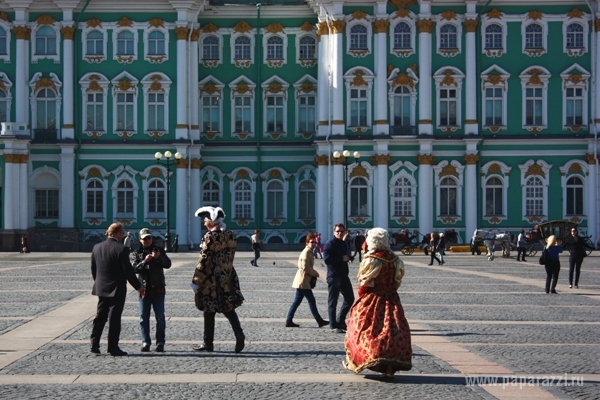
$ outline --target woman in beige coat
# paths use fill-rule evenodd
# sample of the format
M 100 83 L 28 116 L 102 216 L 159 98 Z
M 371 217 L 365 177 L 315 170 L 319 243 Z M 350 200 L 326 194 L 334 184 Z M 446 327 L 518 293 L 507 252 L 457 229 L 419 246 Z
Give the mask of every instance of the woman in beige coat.
M 286 320 L 286 327 L 300 327 L 293 322 L 294 314 L 305 296 L 307 300 L 311 312 L 320 327 L 328 325 L 329 321 L 324 320 L 320 315 L 317 308 L 316 303 L 310 284 L 311 277 L 319 277 L 318 272 L 313 268 L 314 264 L 314 258 L 313 251 L 317 244 L 315 233 L 309 233 L 306 238 L 306 246 L 299 257 L 298 264 L 298 269 L 292 287 L 296 288 L 296 296 L 288 312 Z

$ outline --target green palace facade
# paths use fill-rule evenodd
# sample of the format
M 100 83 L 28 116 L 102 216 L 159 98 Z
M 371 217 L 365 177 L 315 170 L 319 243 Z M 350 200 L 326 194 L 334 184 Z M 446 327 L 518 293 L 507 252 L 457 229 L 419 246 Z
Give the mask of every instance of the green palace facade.
M 196 247 L 201 239 L 201 222 L 192 215 L 201 205 L 219 205 L 226 211 L 228 228 L 235 231 L 240 243 L 248 243 L 253 230 L 260 229 L 265 243 L 288 245 L 301 243 L 309 231 L 321 232 L 327 240 L 335 223 L 346 222 L 351 230 L 383 227 L 395 232 L 405 228 L 425 232 L 455 229 L 466 243 L 476 228 L 515 232 L 550 220 L 567 219 L 578 223 L 583 234 L 599 236 L 598 129 L 600 125 L 599 47 L 600 39 L 599 1 L 511 0 L 276 1 L 166 0 L 124 1 L 104 0 L 0 0 L 0 178 L 1 192 L 0 235 L 2 251 L 14 251 L 21 235 L 27 233 L 32 250 L 89 250 L 114 220 L 122 221 L 133 234 L 148 226 L 157 238 L 178 234 L 181 249 Z

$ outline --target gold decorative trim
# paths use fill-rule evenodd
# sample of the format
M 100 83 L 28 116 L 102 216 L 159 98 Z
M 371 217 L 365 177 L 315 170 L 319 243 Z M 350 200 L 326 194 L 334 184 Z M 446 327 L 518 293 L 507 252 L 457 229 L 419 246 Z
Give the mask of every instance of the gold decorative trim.
M 284 33 L 284 27 L 281 23 L 277 22 L 272 22 L 264 28 L 266 32 L 273 34 L 282 33 Z
M 280 68 L 283 66 L 284 62 L 284 60 L 267 60 L 267 66 L 271 68 Z
M 132 20 L 130 20 L 127 16 L 123 16 L 121 20 L 117 21 L 116 26 L 119 27 L 133 27 L 134 24 Z
M 24 26 L 15 26 L 13 29 L 14 32 L 17 40 L 29 40 L 30 38 L 31 29 Z
M 351 14 L 352 16 L 350 20 L 351 21 L 356 20 L 367 19 L 368 14 L 364 12 L 361 10 L 356 10 Z
M 148 56 L 146 57 L 148 61 L 152 64 L 162 64 L 167 58 L 167 56 L 165 55 L 161 55 L 159 56 Z
M 312 67 L 316 65 L 316 59 L 306 60 L 308 59 L 301 59 L 303 60 L 299 60 L 299 64 L 303 67 Z
M 121 91 L 125 91 L 134 90 L 135 92 L 136 87 L 131 81 L 124 79 L 120 81 L 114 86 L 115 90 Z
M 75 27 L 71 26 L 61 27 L 61 32 L 63 36 L 64 40 L 72 40 L 74 39 L 75 29 L 76 31 Z
M 190 29 L 186 27 L 176 27 L 175 30 L 174 29 L 177 39 L 178 40 L 187 40 L 189 33 Z
M 243 95 L 247 93 L 252 93 L 252 89 L 248 84 L 244 83 L 239 83 L 235 88 L 233 91 L 233 93 L 237 93 L 238 94 Z
M 64 129 L 70 129 L 74 128 L 74 124 L 63 124 L 62 127 Z
M 320 35 L 328 35 L 329 33 L 329 28 L 327 22 L 318 22 L 317 25 L 316 34 L 320 41 Z
M 39 25 L 54 25 L 54 24 L 56 21 L 53 17 L 47 14 L 43 14 L 37 18 L 34 22 Z
M 457 219 L 456 217 L 442 217 L 441 220 L 444 224 L 452 224 L 456 223 Z
M 153 27 L 156 28 L 163 27 L 164 29 L 164 22 L 162 19 L 158 18 L 152 18 L 148 23 L 149 27 Z
M 117 62 L 121 64 L 130 64 L 133 62 L 134 58 L 134 56 L 117 56 Z
M 391 4 L 399 9 L 403 9 L 410 5 L 417 3 L 417 0 L 389 0 L 389 4 L 390 2 Z
M 168 133 L 165 131 L 148 131 L 144 133 L 155 139 L 158 139 Z
M 367 223 L 369 219 L 368 218 L 360 217 L 351 217 L 349 218 L 352 223 L 356 225 L 363 225 Z
M 217 87 L 214 83 L 207 83 L 200 89 L 200 93 L 206 93 L 210 95 L 219 94 L 221 94 L 221 89 Z
M 538 224 L 543 222 L 545 218 L 544 216 L 526 216 L 526 220 L 531 224 L 538 223 Z
M 334 20 L 330 22 L 330 29 L 333 34 L 342 34 L 347 23 L 343 20 Z
M 417 155 L 417 159 L 419 163 L 419 164 L 424 165 L 433 165 L 433 164 L 435 160 L 435 156 L 431 155 Z
M 120 137 L 126 139 L 127 139 L 133 136 L 136 133 L 133 131 L 115 131 L 115 134 Z
M 469 154 L 464 156 L 464 159 L 467 165 L 472 165 L 476 164 L 479 159 L 479 156 L 474 154 Z
M 278 140 L 282 135 L 282 133 L 280 132 L 267 132 L 267 135 L 271 137 L 271 139 L 276 140 Z
M 440 47 L 439 52 L 440 54 L 445 57 L 453 57 L 460 53 L 459 49 L 455 48 L 451 49 L 441 49 Z
M 342 120 L 332 120 L 331 123 L 331 125 L 345 125 L 345 122 Z
M 409 17 L 410 13 L 409 10 L 408 10 L 404 8 L 400 8 L 396 11 L 394 19 L 395 18 L 405 18 Z
M 489 12 L 487 14 L 488 19 L 502 19 L 504 14 L 496 9 L 497 8 L 494 8 Z
M 244 21 L 240 21 L 233 27 L 233 31 L 237 33 L 246 33 L 250 32 L 253 28 L 248 22 Z
M 181 169 L 187 169 L 188 165 L 188 159 L 184 158 L 180 158 L 182 159 L 175 159 L 174 162 L 176 168 Z
M 585 48 L 575 49 L 573 49 L 569 48 L 571 49 L 567 49 L 567 54 L 572 57 L 576 57 L 581 56 L 585 53 Z
M 201 28 L 203 33 L 213 33 L 218 31 L 219 29 L 219 27 L 213 23 L 211 22 L 208 23 Z
M 580 174 L 583 172 L 583 168 L 582 167 L 579 163 L 575 162 L 569 168 L 568 173 L 571 174 Z
M 93 139 L 95 139 L 99 138 L 105 134 L 107 133 L 104 131 L 85 131 L 84 133 L 89 137 Z
M 319 155 L 321 156 L 315 156 L 314 159 L 314 163 L 317 167 L 320 166 L 327 166 L 329 162 L 329 160 L 328 156 L 324 155 Z
M 392 88 L 394 89 L 398 87 L 399 86 L 410 86 L 412 90 L 413 89 L 415 84 L 414 79 L 413 79 L 407 74 L 403 72 L 403 73 L 398 74 L 391 83 Z
M 570 18 L 568 19 L 579 18 L 583 18 L 585 14 L 584 12 L 575 7 L 572 11 L 568 12 L 567 15 Z
M 107 58 L 103 55 L 99 56 L 84 56 L 84 58 L 87 62 L 92 63 L 99 63 L 105 60 Z
M 594 164 L 596 163 L 596 159 L 593 154 L 589 154 L 589 153 L 585 155 L 585 158 L 588 164 Z
M 36 93 L 39 88 L 52 88 L 57 94 L 58 92 L 57 87 L 53 81 L 47 77 L 43 77 L 37 81 L 34 88 L 34 93 L 35 91 Z
M 458 177 L 459 175 L 457 171 L 455 166 L 451 164 L 448 164 L 444 166 L 440 172 L 439 177 L 453 176 Z
M 497 74 L 491 74 L 486 77 L 483 81 L 484 84 L 488 83 L 495 86 L 496 86 L 502 83 L 504 87 L 506 83 L 506 81 L 501 75 Z
M 218 66 L 219 62 L 219 60 L 203 60 L 203 66 L 207 68 L 215 68 Z
M 529 166 L 524 176 L 526 178 L 529 176 L 541 176 L 545 178 L 546 178 L 546 174 L 544 171 L 542 166 L 536 163 L 534 163 Z
M 372 22 L 373 29 L 375 34 L 377 34 L 381 33 L 386 34 L 389 26 L 389 20 L 380 19 Z
M 0 20 L 7 21 L 5 22 L 10 22 L 8 16 L 6 12 L 0 12 Z
M 464 21 L 465 28 L 467 33 L 474 33 L 477 31 L 478 21 L 479 20 L 473 19 L 468 19 Z
M 247 68 L 251 66 L 252 62 L 251 60 L 235 60 L 234 63 L 236 67 L 241 68 Z
M 201 158 L 193 158 L 191 161 L 191 168 L 194 169 L 200 169 L 202 165 L 203 161 Z
M 90 28 L 102 27 L 102 22 L 101 20 L 96 18 L 93 18 L 86 21 L 86 25 L 89 29 Z
M 500 57 L 504 54 L 504 50 L 502 49 L 487 49 L 485 54 L 489 57 Z
M 498 163 L 494 163 L 489 166 L 488 171 L 491 174 L 501 174 L 502 170 L 501 166 Z
M 427 33 L 431 34 L 434 23 L 432 20 L 428 19 L 422 19 L 417 21 L 417 26 L 420 34 L 421 33 Z
M 402 58 L 406 58 L 415 53 L 413 49 L 407 50 L 394 50 L 396 49 L 392 50 L 392 53 L 398 57 Z
M 186 124 L 176 124 L 176 129 L 187 129 L 188 127 L 188 125 Z
M 466 121 L 465 119 L 465 124 L 477 124 L 478 122 L 477 120 L 473 119 L 467 119 Z
M 449 20 L 447 21 L 456 20 L 457 18 L 457 13 L 453 11 L 449 10 L 448 10 L 441 13 L 441 19 L 444 20 Z
M 533 57 L 538 57 L 544 54 L 547 51 L 543 48 L 539 49 L 525 49 L 524 51 L 528 56 Z
M 389 155 L 373 155 L 375 156 L 371 156 L 372 163 L 375 165 L 388 165 L 389 162 L 391 158 Z
M 367 49 L 364 49 L 360 50 L 349 50 L 348 52 L 351 56 L 363 58 L 370 54 L 370 51 Z
M 433 121 L 429 119 L 422 119 L 421 121 L 420 119 L 418 123 L 421 125 L 424 125 L 433 124 Z
M 360 164 L 353 168 L 353 169 L 349 177 L 351 178 L 358 177 L 362 177 L 369 178 L 369 175 L 365 168 L 361 165 Z
M 534 20 L 542 19 L 543 17 L 543 13 L 537 10 L 533 10 L 528 13 L 528 18 Z
M 374 120 L 373 125 L 389 125 L 389 121 L 387 120 Z
M 455 132 L 458 128 L 458 126 L 442 126 L 438 127 L 441 131 L 447 134 L 451 134 Z
M 311 22 L 305 21 L 300 27 L 301 30 L 307 32 L 313 31 L 314 30 L 314 26 L 310 23 Z

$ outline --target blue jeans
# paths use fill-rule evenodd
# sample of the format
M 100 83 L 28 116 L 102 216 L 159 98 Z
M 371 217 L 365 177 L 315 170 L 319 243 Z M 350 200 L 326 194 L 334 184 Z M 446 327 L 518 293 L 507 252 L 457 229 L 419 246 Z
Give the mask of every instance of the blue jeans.
M 165 330 L 166 326 L 165 317 L 165 294 L 161 294 L 151 297 L 139 298 L 140 314 L 140 322 L 142 341 L 144 345 L 149 345 L 152 343 L 150 335 L 150 314 L 151 308 L 153 308 L 157 324 L 156 333 L 156 345 L 165 345 Z
M 335 276 L 327 277 L 328 293 L 328 312 L 330 323 L 330 328 L 333 329 L 338 328 L 345 329 L 346 325 L 345 321 L 348 313 L 354 301 L 354 292 L 352 285 L 348 276 L 343 277 Z M 339 294 L 341 293 L 343 297 L 343 302 L 336 319 L 336 311 Z
M 315 298 L 313 294 L 311 289 L 296 289 L 296 293 L 295 298 L 289 309 L 286 320 L 286 323 L 290 323 L 293 322 L 293 318 L 297 309 L 301 303 L 304 297 L 307 299 L 311 313 L 319 325 L 323 320 L 318 311 Z

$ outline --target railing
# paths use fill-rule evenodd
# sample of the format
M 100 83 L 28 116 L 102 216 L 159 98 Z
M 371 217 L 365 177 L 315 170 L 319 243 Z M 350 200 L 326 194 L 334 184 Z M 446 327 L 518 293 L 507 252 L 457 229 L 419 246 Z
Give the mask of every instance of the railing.
M 417 127 L 415 126 L 406 125 L 402 126 L 395 126 L 391 125 L 389 128 L 390 135 L 395 136 L 416 136 L 417 134 Z

